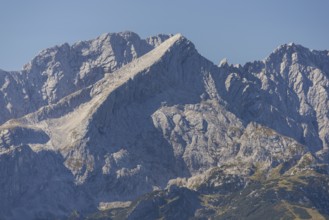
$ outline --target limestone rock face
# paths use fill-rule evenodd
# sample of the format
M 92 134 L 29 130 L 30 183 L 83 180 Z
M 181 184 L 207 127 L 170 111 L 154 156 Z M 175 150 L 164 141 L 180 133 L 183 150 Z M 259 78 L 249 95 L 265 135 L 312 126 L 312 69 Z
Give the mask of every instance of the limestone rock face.
M 112 33 L 104 34 L 95 39 L 87 41 L 83 41 L 70 45 L 66 43 L 61 45 L 46 49 L 40 52 L 32 61 L 25 65 L 22 71 L 18 72 L 10 72 L 0 71 L 0 105 L 4 107 L 0 111 L 0 124 L 12 118 L 17 118 L 34 111 L 45 105 L 54 104 L 64 97 L 78 90 L 93 84 L 104 77 L 104 73 L 110 73 L 120 68 L 126 64 L 150 51 L 170 37 L 169 35 L 162 35 L 151 37 L 146 39 L 142 39 L 136 34 L 132 32 L 124 32 L 120 33 Z
M 233 67 L 228 67 L 224 70 L 228 75 L 225 80 L 225 89 L 224 93 L 230 104 L 229 108 L 239 116 L 247 123 L 254 121 L 273 129 L 284 135 L 291 137 L 303 144 L 309 146 L 311 151 L 315 152 L 322 149 L 327 150 L 328 146 L 328 100 L 329 70 L 328 51 L 312 51 L 299 45 L 291 44 L 281 46 L 277 49 L 265 60 L 248 63 L 243 67 L 238 69 Z
M 290 169 L 289 173 L 298 173 L 305 169 L 304 165 L 310 157 L 313 163 L 307 168 L 314 169 L 320 163 L 327 164 L 328 132 L 328 87 L 329 65 L 328 51 L 311 51 L 299 45 L 283 45 L 273 52 L 266 60 L 249 63 L 243 66 L 232 66 L 226 62 L 217 67 L 198 53 L 193 43 L 181 35 L 159 35 L 142 40 L 137 34 L 129 32 L 114 34 L 105 34 L 93 40 L 80 42 L 72 45 L 65 44 L 44 50 L 19 72 L 0 72 L 0 182 L 0 200 L 5 202 L 0 208 L 0 218 L 15 219 L 24 217 L 29 219 L 42 218 L 66 218 L 78 213 L 84 217 L 91 213 L 124 204 L 132 210 L 125 217 L 143 216 L 154 206 L 172 207 L 171 201 L 179 197 L 177 210 L 183 210 L 189 198 L 194 201 L 188 207 L 192 207 L 194 212 L 182 214 L 185 218 L 193 216 L 201 206 L 199 193 L 217 193 L 229 195 L 234 191 L 244 189 L 251 181 L 250 177 L 260 173 L 274 173 L 282 166 L 283 173 Z M 160 198 L 151 202 L 146 194 L 154 191 Z M 144 202 L 138 204 L 127 202 L 135 200 Z M 162 211 L 173 217 L 172 213 L 157 207 Z

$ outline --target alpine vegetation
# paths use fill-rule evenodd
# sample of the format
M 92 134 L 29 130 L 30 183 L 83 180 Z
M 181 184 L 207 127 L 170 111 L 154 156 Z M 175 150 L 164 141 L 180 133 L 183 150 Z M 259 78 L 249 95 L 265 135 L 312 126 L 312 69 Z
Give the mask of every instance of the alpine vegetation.
M 243 66 L 230 64 L 224 60 L 217 66 L 199 54 L 192 42 L 180 34 L 172 35 L 159 35 L 144 39 L 131 32 L 104 34 L 92 40 L 57 46 L 42 51 L 20 71 L 12 72 L 0 70 L 0 219 L 293 219 L 329 219 L 329 51 L 316 51 L 294 44 L 286 44 L 279 47 L 264 60 L 247 63 Z

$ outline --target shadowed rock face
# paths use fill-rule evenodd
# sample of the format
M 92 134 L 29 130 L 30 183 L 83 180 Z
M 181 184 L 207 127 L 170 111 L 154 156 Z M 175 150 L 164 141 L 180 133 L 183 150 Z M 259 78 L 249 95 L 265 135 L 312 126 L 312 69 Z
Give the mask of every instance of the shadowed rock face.
M 106 34 L 90 41 L 79 42 L 71 46 L 67 44 L 44 50 L 19 72 L 0 72 L 0 112 L 0 123 L 0 171 L 1 181 L 0 198 L 7 201 L 0 209 L 0 216 L 14 219 L 24 215 L 28 218 L 64 217 L 80 215 L 85 216 L 101 207 L 108 207 L 108 214 L 117 218 L 178 218 L 185 219 L 195 216 L 215 216 L 221 212 L 204 204 L 223 206 L 218 200 L 206 201 L 207 195 L 224 195 L 234 203 L 232 193 L 243 190 L 250 184 L 256 188 L 273 177 L 285 179 L 287 174 L 303 172 L 308 169 L 326 175 L 326 155 L 328 130 L 328 51 L 311 51 L 298 45 L 283 45 L 273 52 L 266 60 L 235 67 L 226 63 L 216 66 L 201 56 L 190 41 L 180 35 L 160 35 L 143 40 L 132 31 L 115 34 Z M 112 209 L 116 201 L 136 201 L 128 206 Z M 235 216 L 234 209 L 228 208 L 227 216 Z M 325 178 L 318 176 L 320 182 Z
M 87 196 L 83 191 L 79 190 L 73 182 L 74 178 L 72 174 L 64 165 L 62 156 L 52 151 L 44 151 L 36 152 L 32 151 L 30 147 L 25 145 L 16 148 L 9 153 L 1 155 L 0 166 L 0 187 L 1 185 L 0 198 L 2 199 L 1 208 L 1 216 L 5 216 L 9 219 L 18 219 L 53 218 L 64 217 L 73 210 L 77 210 L 81 208 L 94 212 L 97 208 L 93 205 L 92 198 Z

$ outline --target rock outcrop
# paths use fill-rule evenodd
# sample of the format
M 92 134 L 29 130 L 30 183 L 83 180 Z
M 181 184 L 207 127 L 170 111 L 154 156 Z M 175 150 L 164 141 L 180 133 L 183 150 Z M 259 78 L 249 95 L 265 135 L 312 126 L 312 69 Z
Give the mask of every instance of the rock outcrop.
M 132 31 L 115 34 L 105 34 L 94 40 L 77 43 L 71 46 L 65 44 L 44 50 L 19 72 L 0 72 L 0 180 L 0 200 L 5 202 L 0 208 L 0 216 L 9 219 L 62 218 L 87 216 L 99 209 L 113 217 L 138 218 L 182 218 L 214 216 L 236 216 L 232 206 L 234 199 L 244 199 L 234 192 L 246 193 L 261 184 L 274 180 L 281 188 L 280 181 L 292 174 L 304 174 L 308 170 L 325 176 L 317 176 L 320 182 L 327 178 L 328 120 L 328 88 L 329 62 L 328 51 L 313 51 L 295 44 L 281 46 L 264 61 L 258 61 L 241 66 L 233 66 L 224 61 L 218 67 L 200 55 L 191 41 L 180 35 L 160 35 L 143 40 Z M 222 194 L 232 203 L 222 204 L 219 197 L 210 202 L 206 199 L 209 194 Z M 275 193 L 272 189 L 261 191 L 263 197 L 267 192 Z M 216 204 L 227 208 L 220 211 L 215 208 Z M 122 212 L 117 215 L 117 205 Z M 190 212 L 180 213 L 188 208 Z M 324 206 L 319 205 L 321 212 Z M 148 209 L 157 210 L 151 213 Z

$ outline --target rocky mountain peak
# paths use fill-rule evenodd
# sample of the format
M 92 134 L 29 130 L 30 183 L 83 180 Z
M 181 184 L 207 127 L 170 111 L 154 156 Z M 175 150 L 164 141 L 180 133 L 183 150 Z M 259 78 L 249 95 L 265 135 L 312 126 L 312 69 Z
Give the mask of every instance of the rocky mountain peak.
M 0 94 L 0 103 L 3 98 L 3 106 L 9 106 L 0 110 L 0 124 L 11 118 L 16 118 L 36 110 L 43 106 L 56 103 L 61 99 L 70 94 L 94 83 L 103 78 L 106 73 L 110 73 L 120 68 L 126 64 L 150 51 L 167 39 L 170 35 L 160 35 L 143 40 L 136 34 L 132 32 L 123 32 L 119 33 L 108 33 L 91 40 L 78 42 L 71 46 L 67 43 L 43 50 L 30 62 L 24 66 L 23 71 L 12 74 L 5 72 L 2 77 L 8 80 L 4 83 L 3 94 Z M 17 86 L 24 88 L 16 90 Z M 17 103 L 24 103 L 24 108 L 23 106 Z M 15 92 L 10 90 L 15 87 Z
M 92 40 L 78 42 L 72 45 L 65 44 L 44 50 L 20 72 L 0 72 L 0 198 L 3 203 L 0 209 L 0 217 L 5 219 L 68 218 L 72 213 L 84 218 L 95 212 L 107 217 L 144 218 L 178 217 L 175 212 L 180 212 L 182 218 L 197 217 L 239 216 L 234 206 L 244 207 L 246 198 L 278 204 L 280 199 L 307 207 L 316 207 L 323 213 L 328 214 L 326 199 L 321 204 L 315 202 L 314 195 L 329 195 L 328 189 L 317 185 L 328 182 L 328 160 L 329 136 L 328 102 L 329 98 L 328 65 L 328 51 L 313 51 L 296 44 L 282 45 L 264 61 L 255 61 L 242 66 L 229 65 L 224 61 L 218 67 L 199 54 L 193 43 L 180 34 L 172 35 L 159 35 L 143 39 L 133 32 L 106 33 Z M 186 215 L 180 210 L 190 210 Z
M 168 35 L 166 34 L 158 34 L 158 35 L 147 38 L 146 39 L 147 43 L 155 47 L 159 45 L 163 42 L 174 35 L 170 34 Z
M 328 60 L 327 62 L 328 53 L 327 51 L 323 51 L 313 50 L 307 48 L 301 45 L 293 43 L 288 43 L 290 44 L 284 44 L 280 46 L 271 53 L 265 60 L 265 62 L 269 65 L 279 65 L 282 63 L 287 63 L 287 65 L 297 64 L 299 65 L 308 66 L 316 68 L 321 68 L 319 69 L 324 70 L 328 68 Z

